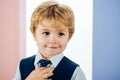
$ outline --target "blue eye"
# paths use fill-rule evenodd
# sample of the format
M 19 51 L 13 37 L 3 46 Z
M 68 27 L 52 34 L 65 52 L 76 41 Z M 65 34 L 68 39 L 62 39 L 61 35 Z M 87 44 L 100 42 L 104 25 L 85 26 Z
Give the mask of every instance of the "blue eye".
M 60 32 L 59 35 L 60 36 L 64 36 L 65 34 Z
M 47 32 L 43 32 L 44 35 L 49 35 L 51 33 Z

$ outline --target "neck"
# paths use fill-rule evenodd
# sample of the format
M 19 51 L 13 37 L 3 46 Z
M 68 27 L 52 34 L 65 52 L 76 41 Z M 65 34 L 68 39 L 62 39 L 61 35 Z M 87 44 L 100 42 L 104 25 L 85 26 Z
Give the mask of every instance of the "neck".
M 41 53 L 41 56 L 45 59 L 47 60 L 51 58 L 53 56 L 51 56 L 44 54 Z

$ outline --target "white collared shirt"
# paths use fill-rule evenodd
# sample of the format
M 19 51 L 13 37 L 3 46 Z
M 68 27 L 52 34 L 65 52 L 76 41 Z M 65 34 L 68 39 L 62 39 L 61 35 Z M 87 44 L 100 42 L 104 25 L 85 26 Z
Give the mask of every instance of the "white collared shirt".
M 75 69 L 75 70 L 72 76 L 71 80 L 86 80 L 85 76 L 83 72 L 79 66 Z M 62 53 L 59 54 L 49 59 L 52 63 L 54 67 L 58 67 L 57 66 L 62 59 L 64 57 Z M 38 63 L 40 59 L 43 59 L 39 52 L 36 54 L 36 55 L 34 63 L 35 67 L 36 70 L 39 66 L 39 64 Z M 21 80 L 21 76 L 19 68 L 19 65 L 18 65 L 15 77 L 14 76 L 13 80 Z

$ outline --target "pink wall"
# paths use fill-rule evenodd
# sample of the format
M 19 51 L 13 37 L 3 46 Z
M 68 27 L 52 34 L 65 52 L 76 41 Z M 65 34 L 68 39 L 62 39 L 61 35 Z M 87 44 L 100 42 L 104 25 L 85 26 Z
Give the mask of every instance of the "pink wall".
M 19 16 L 24 14 L 25 14 L 25 11 L 23 13 L 23 14 L 19 12 L 22 10 L 21 7 L 20 9 L 22 1 L 25 2 L 25 0 L 0 0 L 0 80 L 12 80 L 12 79 L 15 74 L 16 69 L 19 59 L 23 57 L 24 55 L 25 57 L 25 26 L 25 22 L 23 22 L 25 17 L 24 16 L 26 15 L 22 16 Z M 25 4 L 23 4 L 23 7 L 25 7 Z M 26 9 L 23 9 L 24 11 Z M 24 26 L 24 27 L 22 27 L 20 26 Z M 21 24 L 23 25 L 20 25 Z

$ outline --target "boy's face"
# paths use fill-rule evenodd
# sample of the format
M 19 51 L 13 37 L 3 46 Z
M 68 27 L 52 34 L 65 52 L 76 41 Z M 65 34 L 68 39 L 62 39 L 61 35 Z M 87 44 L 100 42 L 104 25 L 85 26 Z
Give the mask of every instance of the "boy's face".
M 37 43 L 38 48 L 41 54 L 44 58 L 48 59 L 58 54 L 64 50 L 65 49 L 69 39 L 69 35 L 68 28 L 67 28 L 63 26 L 60 26 L 63 28 L 59 29 L 55 28 L 57 27 L 51 26 L 51 23 L 47 21 L 44 20 L 41 25 L 40 23 L 37 27 L 36 32 L 34 36 L 35 39 Z

